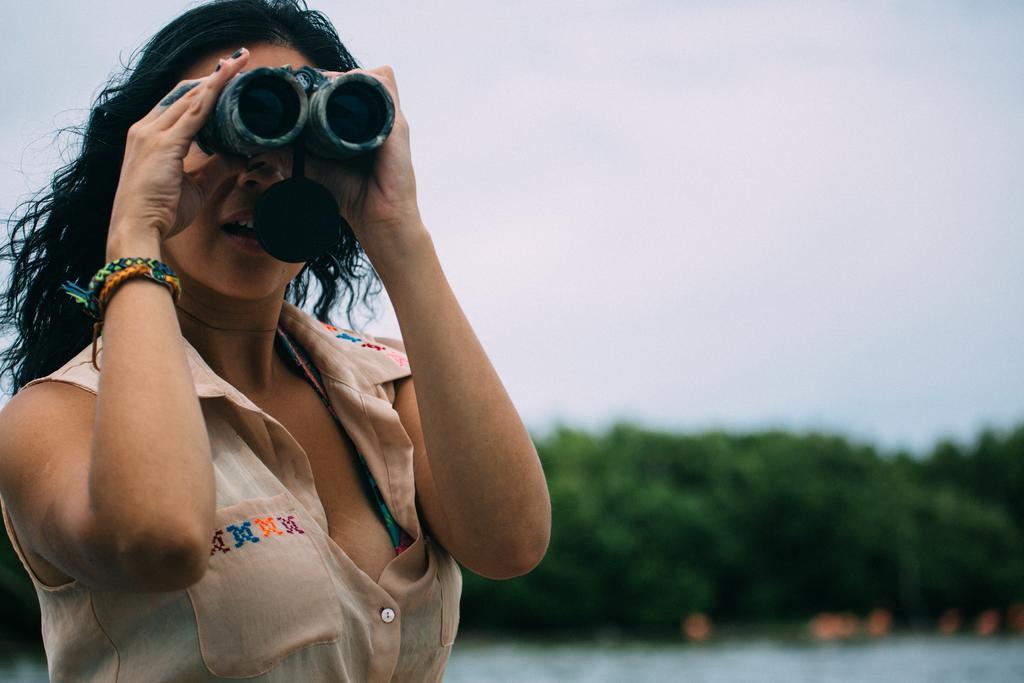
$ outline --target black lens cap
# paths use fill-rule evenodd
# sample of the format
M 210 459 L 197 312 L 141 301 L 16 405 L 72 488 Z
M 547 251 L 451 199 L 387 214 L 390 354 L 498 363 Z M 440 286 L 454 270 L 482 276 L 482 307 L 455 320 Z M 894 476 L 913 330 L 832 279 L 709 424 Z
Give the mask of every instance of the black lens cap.
M 282 261 L 294 263 L 311 261 L 338 243 L 341 237 L 341 219 L 335 198 L 326 187 L 310 179 L 302 177 L 293 177 L 279 182 L 268 188 L 258 202 L 254 210 L 253 225 L 257 239 L 269 254 Z

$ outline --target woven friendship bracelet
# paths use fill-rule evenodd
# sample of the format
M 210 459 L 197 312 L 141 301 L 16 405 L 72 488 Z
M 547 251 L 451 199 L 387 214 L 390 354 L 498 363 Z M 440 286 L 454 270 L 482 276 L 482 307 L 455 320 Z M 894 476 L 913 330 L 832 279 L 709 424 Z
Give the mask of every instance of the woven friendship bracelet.
M 163 275 L 155 271 L 150 265 L 143 263 L 131 265 L 108 276 L 103 282 L 103 286 L 97 297 L 101 316 L 105 313 L 109 299 L 117 288 L 124 282 L 135 277 L 146 277 L 166 286 L 170 289 L 175 302 L 180 296 L 180 286 L 177 278 L 171 275 Z
M 82 305 L 87 315 L 94 319 L 92 345 L 92 362 L 97 371 L 101 370 L 97 363 L 97 341 L 102 329 L 104 313 L 110 298 L 121 284 L 132 278 L 145 277 L 168 287 L 175 301 L 179 301 L 181 293 L 180 282 L 169 266 L 154 258 L 130 257 L 110 262 L 100 269 L 92 279 L 87 290 L 69 281 L 61 285 L 62 289 L 77 302 Z
M 128 268 L 142 264 L 148 267 L 146 277 L 167 285 L 171 288 L 173 297 L 177 301 L 180 296 L 180 282 L 169 266 L 154 258 L 134 257 L 128 257 L 115 260 L 108 263 L 97 271 L 91 280 L 87 288 L 83 288 L 72 282 L 68 281 L 61 285 L 62 289 L 78 303 L 83 306 L 85 313 L 95 320 L 102 320 L 102 311 L 100 307 L 99 295 L 107 278 Z
M 103 266 L 93 275 L 88 287 L 83 288 L 72 282 L 67 282 L 59 287 L 82 306 L 88 316 L 99 321 L 104 318 L 99 306 L 99 294 L 102 290 L 104 282 L 112 275 L 132 266 L 141 265 L 147 266 L 148 271 L 147 278 L 169 286 L 176 302 L 181 294 L 181 285 L 170 266 L 154 258 L 139 257 L 120 258 Z
M 150 266 L 150 267 L 174 275 L 169 266 L 154 258 L 138 257 L 128 257 L 111 261 L 98 271 L 93 277 L 90 283 L 90 290 L 99 291 L 102 287 L 102 283 L 107 276 L 134 265 L 143 264 Z

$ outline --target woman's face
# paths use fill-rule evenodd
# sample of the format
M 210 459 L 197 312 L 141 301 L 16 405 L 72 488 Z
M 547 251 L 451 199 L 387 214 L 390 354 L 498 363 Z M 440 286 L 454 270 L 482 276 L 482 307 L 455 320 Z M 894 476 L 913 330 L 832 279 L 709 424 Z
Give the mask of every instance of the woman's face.
M 184 160 L 184 170 L 209 192 L 190 226 L 163 242 L 162 255 L 182 281 L 183 290 L 210 302 L 229 303 L 233 300 L 259 301 L 281 297 L 286 286 L 301 270 L 304 264 L 284 262 L 228 233 L 222 227 L 225 223 L 250 220 L 256 203 L 270 186 L 292 175 L 291 145 L 254 156 L 248 164 L 243 156 L 209 157 L 193 143 Z M 245 45 L 251 51 L 244 71 L 263 66 L 280 67 L 289 64 L 295 69 L 311 64 L 305 56 L 291 48 L 268 44 Z M 199 60 L 182 76 L 183 80 L 204 77 L 212 72 L 220 58 L 227 58 L 233 50 L 209 55 Z

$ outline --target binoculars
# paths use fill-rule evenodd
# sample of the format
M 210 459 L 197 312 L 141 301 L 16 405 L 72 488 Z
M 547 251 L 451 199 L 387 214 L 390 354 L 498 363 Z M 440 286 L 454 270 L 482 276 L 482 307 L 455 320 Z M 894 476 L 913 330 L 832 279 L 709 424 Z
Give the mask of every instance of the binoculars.
M 394 124 L 395 110 L 391 95 L 379 81 L 362 73 L 344 73 L 330 79 L 313 67 L 305 66 L 293 71 L 290 65 L 278 68 L 260 67 L 239 74 L 228 82 L 219 97 L 214 110 L 196 137 L 197 144 L 206 151 L 224 151 L 243 156 L 249 156 L 293 143 L 305 131 L 302 141 L 305 150 L 317 156 L 336 159 L 350 158 L 370 151 L 383 144 Z
M 345 222 L 329 189 L 304 176 L 305 152 L 324 158 L 343 160 L 361 156 L 381 146 L 393 128 L 395 113 L 393 100 L 385 87 L 376 78 L 360 73 L 343 73 L 330 79 L 309 65 L 294 71 L 287 65 L 279 68 L 259 67 L 237 75 L 224 86 L 213 111 L 194 139 L 205 153 L 226 152 L 247 157 L 294 143 L 292 176 L 268 187 L 254 208 L 253 223 L 256 238 L 269 254 L 285 262 L 311 261 L 339 242 Z

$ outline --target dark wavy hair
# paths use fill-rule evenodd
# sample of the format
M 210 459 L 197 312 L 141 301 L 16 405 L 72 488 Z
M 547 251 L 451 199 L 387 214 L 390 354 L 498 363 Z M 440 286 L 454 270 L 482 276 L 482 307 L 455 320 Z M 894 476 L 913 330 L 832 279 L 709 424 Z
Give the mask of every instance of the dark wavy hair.
M 54 174 L 49 192 L 40 191 L 17 206 L 8 219 L 10 241 L 0 247 L 0 258 L 11 263 L 11 277 L 0 308 L 0 331 L 15 341 L 0 354 L 0 382 L 12 380 L 15 392 L 29 381 L 54 372 L 92 341 L 92 321 L 59 286 L 66 280 L 85 284 L 104 263 L 108 226 L 125 150 L 127 129 L 155 106 L 181 79 L 193 62 L 204 55 L 262 42 L 286 46 L 301 52 L 317 67 L 344 72 L 359 66 L 324 13 L 308 9 L 305 0 L 214 0 L 192 8 L 170 22 L 133 55 L 120 73 L 111 77 L 96 98 L 85 125 L 62 129 L 82 138 L 81 154 Z M 302 308 L 306 302 L 311 274 L 320 290 L 312 315 L 327 324 L 341 285 L 348 298 L 346 313 L 351 329 L 353 312 L 360 300 L 358 289 L 363 286 L 361 301 L 374 319 L 376 312 L 372 302 L 381 291 L 382 282 L 344 220 L 341 240 L 329 252 L 307 263 L 286 288 L 285 299 Z

